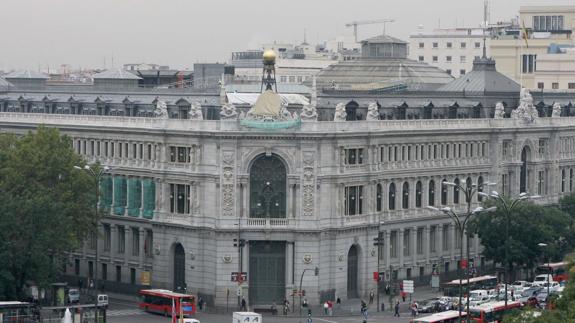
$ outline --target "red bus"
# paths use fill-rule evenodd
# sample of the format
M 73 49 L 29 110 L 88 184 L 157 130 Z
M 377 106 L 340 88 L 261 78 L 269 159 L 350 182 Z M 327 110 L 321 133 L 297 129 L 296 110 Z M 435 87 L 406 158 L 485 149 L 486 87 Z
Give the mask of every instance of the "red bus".
M 487 290 L 494 289 L 498 282 L 496 276 L 487 275 L 483 276 L 475 277 L 469 279 L 469 289 L 471 290 L 482 289 Z M 442 284 L 444 292 L 444 296 L 456 296 L 459 294 L 459 290 L 460 282 L 464 291 L 467 287 L 467 279 L 465 278 L 461 280 L 457 279 Z
M 141 300 L 138 307 L 148 312 L 158 313 L 167 316 L 171 316 L 173 313 L 179 316 L 181 312 L 185 317 L 190 316 L 196 313 L 196 297 L 192 295 L 178 293 L 167 290 L 157 289 L 151 289 L 147 290 L 141 290 L 139 292 Z M 171 308 L 173 303 L 176 308 Z
M 487 303 L 475 307 L 471 307 L 469 311 L 471 319 L 475 322 L 482 323 L 498 322 L 502 322 L 503 316 L 513 309 L 519 309 L 523 306 L 520 301 L 508 301 L 505 307 L 505 301 L 497 301 L 499 302 Z
M 553 280 L 557 282 L 566 281 L 568 280 L 569 275 L 566 270 L 567 262 L 560 262 L 556 263 L 550 263 L 541 265 L 537 267 L 537 274 L 547 274 L 551 273 Z
M 417 318 L 412 321 L 414 323 L 456 323 L 460 321 L 459 313 L 458 311 L 450 310 L 451 311 L 446 311 L 438 313 L 433 314 L 428 316 Z M 462 321 L 466 318 L 467 314 L 466 312 L 461 312 L 461 319 Z

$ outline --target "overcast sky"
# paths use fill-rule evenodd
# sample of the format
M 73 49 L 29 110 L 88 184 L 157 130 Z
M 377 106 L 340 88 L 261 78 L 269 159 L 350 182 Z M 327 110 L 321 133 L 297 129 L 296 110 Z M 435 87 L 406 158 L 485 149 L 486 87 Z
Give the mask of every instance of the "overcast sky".
M 332 38 L 339 34 L 351 33 L 351 29 L 344 26 L 348 21 L 387 18 L 396 20 L 386 28 L 388 34 L 405 39 L 422 24 L 427 31 L 437 27 L 472 26 L 477 26 L 483 18 L 483 0 L 280 0 L 273 1 L 252 0 L 0 0 L 0 71 L 15 68 L 46 69 L 49 65 L 52 69 L 66 63 L 76 67 L 110 67 L 113 61 L 117 68 L 123 63 L 142 62 L 156 63 L 179 68 L 192 67 L 194 62 L 228 61 L 233 51 L 257 48 L 262 42 L 279 41 L 301 43 L 306 28 L 309 43 Z M 508 19 L 516 16 L 520 5 L 573 4 L 573 0 L 491 0 L 491 22 Z M 359 38 L 367 38 L 381 33 L 382 25 L 359 26 Z

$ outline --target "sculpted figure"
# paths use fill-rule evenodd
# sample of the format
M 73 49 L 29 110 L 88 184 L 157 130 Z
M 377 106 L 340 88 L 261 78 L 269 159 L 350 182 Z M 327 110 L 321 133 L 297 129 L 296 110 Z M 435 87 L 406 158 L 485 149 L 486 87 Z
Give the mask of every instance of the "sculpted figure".
M 378 106 L 376 102 L 370 102 L 368 106 L 368 110 L 366 118 L 367 121 L 372 121 L 379 120 L 379 110 Z
M 234 105 L 230 103 L 226 103 L 222 105 L 220 112 L 220 119 L 223 120 L 227 120 L 236 119 L 237 117 L 237 111 L 235 105 Z
M 154 111 L 154 115 L 158 118 L 163 119 L 167 119 L 169 118 L 167 106 L 166 102 L 161 100 L 158 100 L 156 104 L 156 107 Z
M 505 114 L 504 107 L 502 103 L 500 102 L 498 102 L 495 107 L 494 118 L 497 119 L 503 119 Z
M 315 106 L 308 104 L 304 104 L 302 110 L 300 117 L 302 121 L 317 121 L 318 117 L 318 115 Z
M 203 117 L 201 105 L 197 102 L 194 102 L 191 104 L 190 115 L 189 119 L 194 120 L 203 120 Z
M 346 120 L 347 115 L 344 103 L 338 103 L 335 108 L 334 121 L 346 121 Z
M 559 103 L 555 102 L 553 105 L 552 112 L 552 117 L 557 118 L 561 116 L 562 107 L 561 106 Z

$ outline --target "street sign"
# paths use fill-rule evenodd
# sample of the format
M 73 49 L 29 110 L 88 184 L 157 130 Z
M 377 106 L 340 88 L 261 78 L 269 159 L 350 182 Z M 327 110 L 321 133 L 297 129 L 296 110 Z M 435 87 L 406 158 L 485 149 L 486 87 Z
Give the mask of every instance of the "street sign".
M 434 288 L 439 288 L 440 283 L 439 285 L 440 280 L 438 275 L 433 275 L 431 278 L 431 287 Z
M 232 272 L 231 275 L 231 281 L 241 283 L 247 281 L 247 272 L 243 272 L 239 273 L 240 272 Z
M 379 281 L 379 272 L 373 272 L 373 277 L 374 281 L 377 281 L 375 282 Z
M 238 287 L 236 293 L 237 296 L 242 296 L 242 288 L 240 287 Z
M 409 293 L 414 293 L 414 284 L 413 280 L 403 280 L 403 288 L 404 292 Z

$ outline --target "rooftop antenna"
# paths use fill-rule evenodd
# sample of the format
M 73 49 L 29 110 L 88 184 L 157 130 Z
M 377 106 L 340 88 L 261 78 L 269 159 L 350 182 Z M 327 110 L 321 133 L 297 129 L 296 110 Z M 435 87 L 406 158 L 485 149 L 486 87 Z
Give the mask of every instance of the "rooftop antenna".
M 485 59 L 487 58 L 486 51 L 486 38 L 485 31 L 488 27 L 489 23 L 488 20 L 489 12 L 489 0 L 484 0 L 484 18 L 483 25 L 484 23 L 483 30 L 483 58 Z

